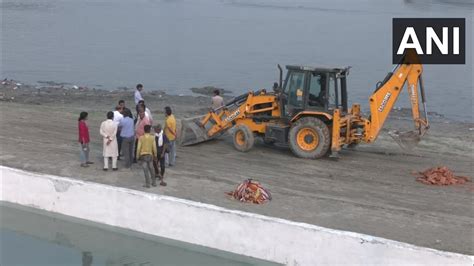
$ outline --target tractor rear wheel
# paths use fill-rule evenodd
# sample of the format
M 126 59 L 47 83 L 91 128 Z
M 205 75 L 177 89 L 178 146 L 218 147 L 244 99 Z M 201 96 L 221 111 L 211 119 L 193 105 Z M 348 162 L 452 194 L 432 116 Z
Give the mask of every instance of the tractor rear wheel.
M 290 148 L 295 155 L 302 158 L 317 159 L 326 155 L 330 147 L 330 132 L 328 126 L 321 120 L 315 117 L 304 117 L 294 123 L 289 132 L 289 144 Z
M 233 139 L 234 147 L 238 150 L 242 152 L 246 152 L 250 150 L 254 145 L 255 141 L 255 138 L 253 133 L 249 128 L 248 126 L 244 125 L 237 125 L 235 129 L 233 135 Z

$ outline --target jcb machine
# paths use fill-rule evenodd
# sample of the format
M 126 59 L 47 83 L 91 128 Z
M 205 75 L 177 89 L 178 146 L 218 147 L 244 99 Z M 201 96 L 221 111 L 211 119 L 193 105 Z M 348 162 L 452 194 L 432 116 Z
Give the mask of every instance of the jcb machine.
M 233 127 L 233 142 L 236 149 L 245 153 L 253 147 L 256 137 L 262 138 L 265 143 L 280 143 L 287 144 L 296 156 L 304 158 L 320 158 L 330 153 L 335 157 L 344 145 L 352 146 L 362 142 L 371 143 L 375 141 L 384 123 L 406 84 L 411 104 L 415 130 L 396 135 L 399 143 L 409 140 L 418 140 L 429 128 L 422 77 L 422 65 L 418 62 L 416 54 L 406 54 L 403 59 L 383 81 L 378 83 L 375 90 L 369 99 L 370 116 L 363 117 L 359 103 L 348 109 L 347 78 L 350 68 L 330 68 L 295 66 L 287 66 L 287 74 L 283 84 L 281 66 L 279 88 L 273 92 L 260 91 L 247 93 L 235 98 L 219 110 L 211 110 L 206 116 L 182 122 L 181 145 L 190 145 L 216 138 Z M 423 112 L 420 112 L 420 99 L 421 98 Z

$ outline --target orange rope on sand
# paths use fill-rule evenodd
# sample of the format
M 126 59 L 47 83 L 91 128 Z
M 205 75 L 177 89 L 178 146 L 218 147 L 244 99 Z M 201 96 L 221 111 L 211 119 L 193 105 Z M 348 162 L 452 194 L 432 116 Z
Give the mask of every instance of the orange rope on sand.
M 225 193 L 240 201 L 258 204 L 261 204 L 272 199 L 270 192 L 261 186 L 259 182 L 251 180 L 252 179 L 248 179 L 243 182 L 233 191 Z
M 470 182 L 470 178 L 465 176 L 455 176 L 451 170 L 445 166 L 441 166 L 439 167 L 434 167 L 421 172 L 416 173 L 417 177 L 417 181 L 425 184 L 432 185 L 448 185 L 463 184 L 467 182 Z

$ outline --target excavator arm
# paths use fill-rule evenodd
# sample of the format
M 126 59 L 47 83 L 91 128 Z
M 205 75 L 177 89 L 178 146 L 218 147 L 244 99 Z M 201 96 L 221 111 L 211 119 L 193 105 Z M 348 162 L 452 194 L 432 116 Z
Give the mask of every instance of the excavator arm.
M 337 153 L 343 145 L 350 145 L 362 142 L 372 143 L 376 140 L 385 122 L 398 99 L 401 92 L 406 85 L 410 100 L 415 131 L 402 132 L 394 131 L 388 132 L 402 148 L 410 148 L 424 135 L 429 128 L 429 124 L 427 116 L 425 95 L 422 77 L 423 68 L 418 60 L 418 56 L 413 51 L 409 51 L 404 57 L 400 63 L 387 76 L 382 82 L 378 83 L 375 92 L 369 97 L 370 115 L 367 119 L 361 115 L 359 104 L 354 104 L 347 114 L 343 114 L 339 109 L 334 110 L 331 146 L 332 156 L 337 157 Z
M 422 75 L 423 69 L 421 64 L 414 64 L 417 59 L 415 55 L 407 54 L 402 63 L 396 66 L 395 68 L 379 86 L 369 99 L 370 109 L 371 114 L 369 120 L 369 126 L 366 130 L 365 139 L 366 143 L 375 141 L 389 114 L 397 101 L 399 95 L 407 83 L 408 93 L 410 100 L 414 125 L 418 135 L 423 136 L 429 127 L 427 116 L 426 105 Z M 420 95 L 421 97 L 423 112 L 423 117 L 420 111 Z

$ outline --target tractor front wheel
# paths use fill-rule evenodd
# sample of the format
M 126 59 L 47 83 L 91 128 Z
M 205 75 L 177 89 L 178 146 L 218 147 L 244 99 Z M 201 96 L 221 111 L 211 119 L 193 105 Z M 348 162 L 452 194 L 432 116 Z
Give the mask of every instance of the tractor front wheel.
M 250 150 L 253 146 L 255 142 L 255 138 L 252 131 L 245 125 L 237 125 L 233 134 L 233 139 L 234 147 L 238 150 L 242 152 L 246 152 Z
M 315 159 L 320 158 L 326 155 L 330 147 L 330 132 L 328 126 L 321 120 L 315 117 L 304 117 L 294 123 L 289 132 L 289 144 L 290 148 L 295 155 L 302 158 Z

